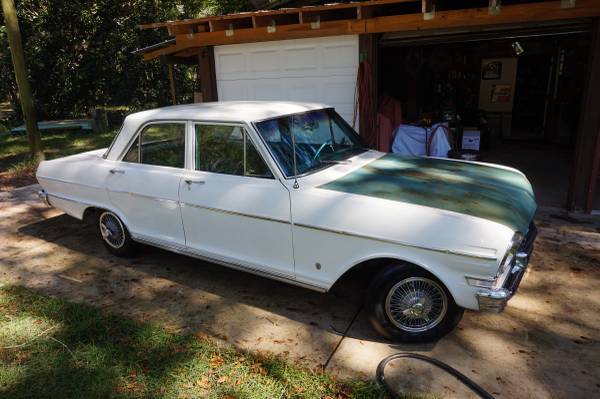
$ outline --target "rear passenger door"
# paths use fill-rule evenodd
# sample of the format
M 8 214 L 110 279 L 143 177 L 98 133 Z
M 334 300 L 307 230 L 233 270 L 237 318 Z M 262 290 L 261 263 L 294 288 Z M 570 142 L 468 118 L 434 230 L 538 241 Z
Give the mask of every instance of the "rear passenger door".
M 180 193 L 181 209 L 188 249 L 202 256 L 287 278 L 294 278 L 294 268 L 290 216 L 289 191 L 273 175 L 261 153 L 244 125 L 194 123 L 193 130 L 194 149 L 193 154 L 193 168 L 180 183 Z
M 121 213 L 128 228 L 134 239 L 140 239 L 157 244 L 183 249 L 185 245 L 184 233 L 181 221 L 178 193 L 180 181 L 183 175 L 186 162 L 186 139 L 187 121 L 161 121 L 148 123 L 141 128 L 120 161 L 115 161 L 107 180 L 107 186 L 111 202 Z

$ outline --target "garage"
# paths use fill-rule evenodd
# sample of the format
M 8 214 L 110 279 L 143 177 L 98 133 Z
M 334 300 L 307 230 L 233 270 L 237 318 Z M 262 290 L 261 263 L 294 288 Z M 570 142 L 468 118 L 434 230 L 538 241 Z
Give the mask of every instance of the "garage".
M 411 34 L 386 33 L 379 40 L 378 75 L 378 119 L 395 118 L 389 115 L 390 105 L 384 102 L 393 102 L 401 111 L 402 123 L 421 127 L 425 133 L 430 126 L 440 122 L 447 127 L 448 144 L 455 152 L 454 157 L 466 156 L 459 151 L 468 151 L 467 156 L 482 161 L 507 165 L 523 171 L 532 182 L 538 202 L 541 206 L 566 207 L 570 181 L 572 175 L 578 122 L 581 115 L 581 96 L 585 85 L 586 63 L 580 61 L 588 59 L 591 40 L 591 25 L 583 23 L 533 29 L 525 27 L 464 33 L 456 32 L 434 36 L 418 36 Z M 404 129 L 395 128 L 392 141 L 401 142 Z M 398 146 L 390 145 L 389 150 L 396 152 Z M 387 138 L 390 132 L 379 132 Z
M 199 92 L 196 100 L 285 100 L 312 101 L 330 104 L 356 129 L 371 148 L 391 153 L 410 146 L 405 142 L 395 146 L 400 139 L 419 141 L 419 154 L 492 162 L 519 168 L 529 176 L 540 205 L 590 213 L 600 212 L 600 195 L 597 190 L 600 173 L 600 114 L 596 111 L 600 98 L 600 77 L 592 72 L 600 68 L 600 5 L 597 1 L 505 0 L 454 1 L 438 0 L 372 0 L 329 4 L 324 1 L 281 1 L 270 9 L 254 12 L 188 20 L 151 23 L 140 28 L 166 30 L 171 39 L 137 51 L 147 61 L 158 60 L 165 64 L 170 72 L 180 64 L 196 65 Z M 412 129 L 414 138 L 402 130 Z
M 342 36 L 219 46 L 215 46 L 215 61 L 218 96 L 219 100 L 284 100 L 325 103 L 335 107 L 339 114 L 352 124 L 356 73 L 358 62 L 358 36 Z

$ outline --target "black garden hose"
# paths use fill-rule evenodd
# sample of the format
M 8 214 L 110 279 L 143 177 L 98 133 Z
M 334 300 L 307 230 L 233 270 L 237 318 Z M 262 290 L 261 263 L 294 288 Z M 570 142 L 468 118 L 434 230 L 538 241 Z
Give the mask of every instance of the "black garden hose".
M 445 371 L 453 376 L 475 393 L 480 397 L 484 399 L 494 399 L 493 396 L 469 378 L 454 368 L 434 358 L 418 354 L 401 352 L 399 353 L 393 354 L 383 359 L 378 365 L 376 372 L 377 381 L 385 387 L 393 399 L 397 399 L 401 397 L 390 387 L 385 378 L 385 369 L 388 363 L 394 360 L 402 358 L 408 358 L 420 360 L 433 365 Z

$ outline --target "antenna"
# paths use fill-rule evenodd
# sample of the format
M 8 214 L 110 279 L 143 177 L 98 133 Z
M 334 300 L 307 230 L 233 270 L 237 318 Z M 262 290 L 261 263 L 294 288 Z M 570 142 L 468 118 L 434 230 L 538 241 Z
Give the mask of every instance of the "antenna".
M 296 116 L 297 115 L 292 115 L 292 117 L 290 131 L 292 142 L 293 162 L 294 182 L 293 186 L 294 190 L 299 188 L 299 184 L 297 178 L 297 173 L 296 152 L 295 137 L 294 128 L 294 124 Z

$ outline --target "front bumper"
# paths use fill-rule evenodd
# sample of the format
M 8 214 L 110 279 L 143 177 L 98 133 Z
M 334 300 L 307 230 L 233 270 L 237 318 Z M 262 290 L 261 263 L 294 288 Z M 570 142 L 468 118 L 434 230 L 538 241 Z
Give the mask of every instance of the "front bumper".
M 537 235 L 537 228 L 532 221 L 526 236 L 518 250 L 513 262 L 508 276 L 502 287 L 491 289 L 482 289 L 477 292 L 476 295 L 480 311 L 499 313 L 503 311 L 507 303 L 516 292 L 527 269 L 533 248 L 534 241 Z

